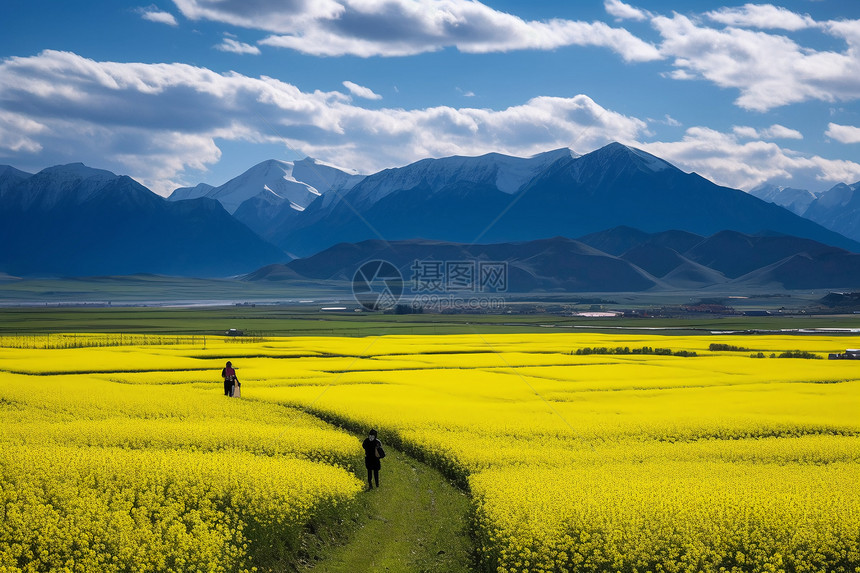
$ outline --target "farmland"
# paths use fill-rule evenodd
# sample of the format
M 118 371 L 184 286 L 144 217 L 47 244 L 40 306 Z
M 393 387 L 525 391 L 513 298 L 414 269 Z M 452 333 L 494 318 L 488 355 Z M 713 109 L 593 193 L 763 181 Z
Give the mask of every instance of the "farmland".
M 475 569 L 486 571 L 853 571 L 860 565 L 860 374 L 854 361 L 749 357 L 797 350 L 818 356 L 860 344 L 855 336 L 707 336 L 576 333 L 483 333 L 326 337 L 258 337 L 242 342 L 221 337 L 113 334 L 0 335 L 2 487 L 5 526 L 0 534 L 0 570 L 251 570 L 291 570 L 309 532 L 336 522 L 361 502 L 362 466 L 351 433 L 375 426 L 386 444 L 436 468 L 469 496 Z M 233 360 L 243 382 L 243 400 L 224 399 L 218 375 L 225 359 Z M 675 354 L 582 352 L 583 348 L 667 348 Z M 715 343 L 748 351 L 710 350 Z

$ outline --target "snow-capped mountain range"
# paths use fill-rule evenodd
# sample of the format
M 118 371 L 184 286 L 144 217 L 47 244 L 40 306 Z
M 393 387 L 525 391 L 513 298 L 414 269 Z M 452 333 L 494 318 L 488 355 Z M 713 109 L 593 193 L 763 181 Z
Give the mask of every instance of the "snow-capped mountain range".
M 783 208 L 762 201 L 742 191 L 720 187 L 695 174 L 684 173 L 666 161 L 639 150 L 615 142 L 581 157 L 564 148 L 525 159 L 492 154 L 469 158 L 459 157 L 423 160 L 401 168 L 389 169 L 370 175 L 342 194 L 314 201 L 300 214 L 275 226 L 257 228 L 260 235 L 296 256 L 306 256 L 341 242 L 355 242 L 376 238 L 399 240 L 418 238 L 469 243 L 484 242 L 524 241 L 555 236 L 575 237 L 624 224 L 651 233 L 673 228 L 706 235 L 726 229 L 755 234 L 764 230 L 802 236 L 853 250 L 857 244 Z
M 488 184 L 494 186 L 497 190 L 507 194 L 514 194 L 550 165 L 563 158 L 580 157 L 567 147 L 525 158 L 515 157 L 496 153 L 492 153 L 477 157 L 455 156 L 437 159 L 424 159 L 404 167 L 384 170 L 363 180 L 360 193 L 351 194 L 350 199 L 357 208 L 370 206 L 398 191 L 412 189 L 424 186 L 432 190 L 439 190 L 454 184 L 466 185 L 473 184 Z M 328 206 L 325 200 L 320 206 Z
M 115 182 L 118 176 L 106 170 L 94 169 L 80 163 L 50 167 L 34 175 L 19 171 L 13 174 L 9 172 L 10 176 L 15 176 L 17 182 L 27 181 L 26 190 L 15 190 L 11 184 L 4 190 L 0 189 L 0 195 L 4 200 L 4 205 L 8 208 L 14 205 L 24 210 L 35 209 L 51 210 L 61 203 L 81 204 L 97 195 Z
M 802 216 L 811 203 L 816 199 L 818 195 L 806 189 L 800 189 L 764 183 L 750 190 L 749 193 L 765 201 L 777 204 L 786 208 L 797 214 Z
M 749 193 L 763 200 L 782 206 L 803 217 L 816 222 L 827 228 L 860 242 L 860 182 L 852 184 L 840 183 L 824 192 L 816 194 L 804 189 L 797 189 L 764 184 L 753 189 Z
M 492 153 L 481 156 L 430 159 L 364 176 L 309 158 L 293 162 L 268 159 L 218 187 L 204 184 L 178 189 L 166 201 L 130 178 L 76 164 L 52 167 L 33 175 L 0 165 L 0 212 L 8 223 L 0 232 L 5 249 L 0 257 L 0 274 L 73 274 L 150 272 L 226 276 L 251 266 L 314 254 L 339 243 L 356 243 L 369 239 L 400 240 L 423 239 L 471 244 L 528 241 L 553 237 L 580 237 L 623 225 L 653 234 L 671 229 L 706 236 L 728 230 L 751 235 L 766 233 L 800 237 L 860 253 L 860 244 L 826 227 L 857 237 L 860 203 L 859 184 L 837 186 L 817 197 L 802 190 L 762 188 L 755 191 L 768 202 L 739 190 L 722 187 L 638 149 L 615 143 L 581 156 L 565 148 L 521 158 Z M 803 209 L 806 218 L 769 201 Z M 636 254 L 643 260 L 654 254 L 652 249 Z
M 233 179 L 218 187 L 202 184 L 193 187 L 179 188 L 170 195 L 169 200 L 174 201 L 202 197 L 218 200 L 230 214 L 234 214 L 244 202 L 253 199 L 261 200 L 274 207 L 286 206 L 297 211 L 302 211 L 318 197 L 329 191 L 341 191 L 349 189 L 365 177 L 346 171 L 311 158 L 307 158 L 299 161 L 291 162 L 272 159 L 259 163 Z
M 286 260 L 284 253 L 266 242 L 227 213 L 217 201 L 201 198 L 178 202 L 169 202 L 127 176 L 119 176 L 105 170 L 93 169 L 78 163 L 51 167 L 34 174 L 0 166 L 0 210 L 4 223 L 0 228 L 0 272 L 14 276 L 72 276 L 114 274 L 152 273 L 199 276 L 226 276 L 250 271 L 275 259 Z

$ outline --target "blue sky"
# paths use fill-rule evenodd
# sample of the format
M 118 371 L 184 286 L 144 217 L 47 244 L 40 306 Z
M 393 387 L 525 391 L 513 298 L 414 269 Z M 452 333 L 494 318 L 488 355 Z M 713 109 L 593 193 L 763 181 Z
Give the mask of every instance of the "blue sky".
M 614 140 L 637 146 L 724 185 L 747 189 L 764 182 L 822 191 L 837 183 L 860 181 L 860 3 L 853 0 L 795 0 L 772 4 L 601 0 L 536 2 L 445 0 L 158 0 L 155 4 L 111 1 L 73 3 L 36 0 L 6 0 L 0 30 L 0 162 L 31 172 L 51 165 L 78 161 L 131 176 L 163 195 L 178 186 L 206 182 L 217 186 L 261 160 L 313 157 L 365 174 L 428 157 L 481 154 L 493 151 L 522 156 L 565 146 L 584 154 Z

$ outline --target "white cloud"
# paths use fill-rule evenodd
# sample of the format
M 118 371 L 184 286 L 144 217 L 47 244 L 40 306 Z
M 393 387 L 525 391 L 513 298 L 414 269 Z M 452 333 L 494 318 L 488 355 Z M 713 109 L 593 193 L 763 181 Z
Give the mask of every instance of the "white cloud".
M 320 159 L 345 166 L 359 166 L 366 173 L 428 157 L 480 154 L 495 151 L 524 156 L 563 146 L 591 149 L 615 140 L 634 144 L 646 130 L 646 122 L 605 109 L 583 94 L 570 98 L 536 97 L 520 105 L 498 110 L 439 106 L 423 109 L 367 109 L 354 104 L 342 92 L 303 92 L 293 85 L 268 77 L 253 78 L 233 72 L 221 74 L 191 65 L 99 62 L 66 52 L 46 51 L 36 56 L 8 58 L 0 63 L 0 98 L 5 104 L 0 121 L 0 162 L 46 165 L 79 161 L 129 174 L 164 195 L 183 182 L 184 169 L 203 169 L 221 158 L 217 140 L 278 143 Z M 27 127 L 23 140 L 10 139 L 21 126 Z
M 227 37 L 225 36 L 220 44 L 216 45 L 215 48 L 221 51 L 239 54 L 245 54 L 258 55 L 261 53 L 260 49 L 256 46 L 241 42 L 233 38 Z
M 602 22 L 591 23 L 558 19 L 543 21 L 526 21 L 516 16 L 493 9 L 475 0 L 321 0 L 310 2 L 295 0 L 257 0 L 251 3 L 240 0 L 173 0 L 181 12 L 189 19 L 206 19 L 271 32 L 262 44 L 323 56 L 357 55 L 362 57 L 381 56 L 403 56 L 435 51 L 450 47 L 471 53 L 503 52 L 527 49 L 549 50 L 565 46 L 597 46 L 615 50 L 625 61 L 651 61 L 660 57 L 656 48 L 622 28 L 614 28 Z
M 759 138 L 759 132 L 755 128 L 747 126 L 733 126 L 733 133 L 738 137 L 746 139 L 755 139 Z
M 25 116 L 9 113 L 0 109 L 0 150 L 6 149 L 15 152 L 35 153 L 41 151 L 43 147 L 34 139 L 47 129 L 44 125 Z
M 694 80 L 699 78 L 698 76 L 688 72 L 682 69 L 678 69 L 663 73 L 663 77 L 666 77 L 677 80 Z
M 157 23 L 165 24 L 171 26 L 178 26 L 178 23 L 173 14 L 160 10 L 154 5 L 149 5 L 151 6 L 138 8 L 137 11 L 141 16 L 145 20 Z
M 840 20 L 825 22 L 823 25 L 827 32 L 836 37 L 844 39 L 854 51 L 860 48 L 860 20 Z
M 333 19 L 343 14 L 345 9 L 338 0 L 255 0 L 251 1 L 241 0 L 173 0 L 179 10 L 188 18 L 192 20 L 202 19 L 221 22 L 241 27 L 276 32 L 290 32 L 317 19 Z
M 343 84 L 354 96 L 372 100 L 378 100 L 382 99 L 382 96 L 374 92 L 369 88 L 360 85 L 350 81 L 344 81 Z
M 777 139 L 803 139 L 802 133 L 798 131 L 778 124 L 775 124 L 767 128 L 759 130 L 752 127 L 744 126 L 735 126 L 732 131 L 736 136 L 748 139 L 764 139 L 768 140 Z
M 799 133 L 778 124 L 760 130 L 742 126 L 727 134 L 701 127 L 687 128 L 681 141 L 639 142 L 650 136 L 645 121 L 604 108 L 584 94 L 568 98 L 536 97 L 518 105 L 499 110 L 440 106 L 421 109 L 363 108 L 341 92 L 304 92 L 292 85 L 270 77 L 250 77 L 233 72 L 223 74 L 191 65 L 99 62 L 72 53 L 47 51 L 36 56 L 9 58 L 0 62 L 0 99 L 5 103 L 0 115 L 0 162 L 23 168 L 79 161 L 129 174 L 163 195 L 191 181 L 182 180 L 186 169 L 203 170 L 220 159 L 219 140 L 281 144 L 325 161 L 371 172 L 428 157 L 481 154 L 496 151 L 522 157 L 566 145 L 584 153 L 613 141 L 635 145 L 726 186 L 744 188 L 777 179 L 795 186 L 860 180 L 860 164 L 808 155 L 760 139 L 768 137 L 797 137 Z M 828 134 L 835 139 L 856 137 L 858 129 L 831 124 Z
M 825 135 L 839 142 L 849 144 L 856 143 L 860 143 L 860 128 L 853 126 L 841 125 L 833 123 L 829 123 L 828 128 Z
M 667 76 L 678 80 L 705 79 L 721 87 L 738 89 L 740 94 L 735 103 L 745 109 L 763 112 L 779 106 L 812 100 L 831 102 L 860 99 L 860 21 L 829 22 L 821 28 L 829 34 L 843 38 L 848 42 L 848 49 L 842 52 L 815 50 L 801 45 L 786 36 L 731 27 L 720 30 L 701 25 L 686 16 L 675 14 L 671 17 L 658 16 L 651 21 L 663 38 L 660 48 L 661 54 L 674 59 L 675 70 Z
M 613 16 L 618 20 L 624 20 L 626 19 L 640 21 L 646 20 L 650 17 L 650 13 L 634 7 L 619 0 L 604 0 L 604 8 L 609 15 Z
M 808 15 L 797 14 L 787 9 L 769 4 L 756 5 L 752 4 L 747 4 L 741 7 L 724 8 L 704 14 L 712 20 L 733 27 L 751 27 L 763 29 L 779 29 L 794 31 L 817 26 L 816 21 Z
M 663 119 L 657 119 L 649 118 L 648 121 L 650 123 L 654 123 L 664 125 L 671 127 L 679 127 L 683 124 L 668 114 L 665 114 Z
M 790 104 L 814 100 L 833 103 L 860 99 L 860 20 L 815 21 L 811 16 L 770 4 L 749 4 L 712 10 L 691 18 L 674 12 L 671 16 L 656 15 L 619 0 L 603 0 L 607 13 L 619 19 L 636 20 L 648 19 L 663 39 L 658 47 L 620 27 L 613 27 L 605 23 L 555 19 L 532 21 L 492 8 L 475 0 L 255 0 L 172 0 L 185 17 L 194 20 L 205 19 L 270 32 L 259 44 L 290 49 L 318 56 L 405 56 L 454 48 L 467 53 L 505 52 L 515 50 L 551 50 L 566 46 L 596 46 L 613 50 L 629 63 L 671 59 L 673 68 L 661 75 L 675 80 L 706 80 L 718 86 L 740 91 L 735 103 L 745 109 L 762 112 Z M 845 49 L 812 47 L 809 35 L 794 38 L 772 32 L 797 32 L 806 28 L 831 39 L 845 40 Z
M 797 187 L 808 188 L 825 183 L 829 185 L 837 182 L 854 181 L 860 178 L 860 163 L 850 161 L 826 159 L 816 155 L 812 156 L 781 147 L 775 143 L 758 140 L 741 142 L 749 135 L 748 129 L 740 128 L 740 136 L 737 127 L 733 133 L 724 133 L 703 127 L 694 127 L 687 130 L 681 141 L 671 142 L 656 142 L 643 144 L 642 148 L 673 163 L 682 169 L 695 172 L 719 184 L 740 189 L 750 189 L 764 182 L 779 182 Z
M 791 139 L 802 140 L 804 135 L 800 131 L 777 124 L 775 124 L 761 131 L 761 137 L 765 139 Z

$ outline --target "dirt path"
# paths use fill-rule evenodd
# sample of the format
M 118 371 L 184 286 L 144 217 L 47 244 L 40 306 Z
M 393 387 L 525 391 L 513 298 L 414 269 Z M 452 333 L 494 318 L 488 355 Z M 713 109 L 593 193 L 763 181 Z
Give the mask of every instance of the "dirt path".
M 467 527 L 469 500 L 465 494 L 448 483 L 439 472 L 387 446 L 388 456 L 383 460 L 380 475 L 380 488 L 363 492 L 354 519 L 355 527 L 344 545 L 332 547 L 323 553 L 320 560 L 304 569 L 315 573 L 428 572 L 464 573 L 470 571 L 472 546 Z

